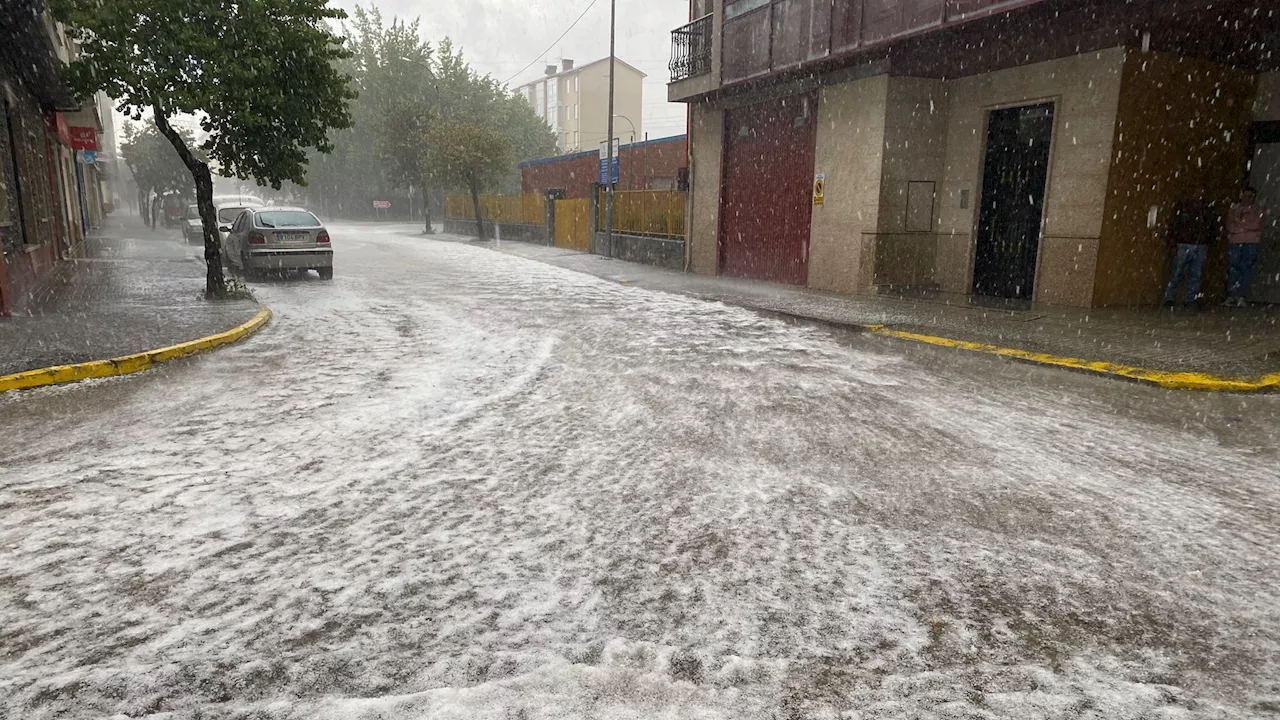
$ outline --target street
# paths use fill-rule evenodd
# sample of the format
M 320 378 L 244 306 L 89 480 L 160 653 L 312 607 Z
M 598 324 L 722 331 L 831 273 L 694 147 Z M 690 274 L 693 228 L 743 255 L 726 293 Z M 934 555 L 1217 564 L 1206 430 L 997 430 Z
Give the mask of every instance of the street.
M 139 375 L 0 395 L 0 716 L 18 718 L 152 717 L 371 720 L 378 718 L 1248 718 L 1280 714 L 1280 451 L 1280 397 L 1181 393 L 793 322 L 727 305 L 627 286 L 451 239 L 418 237 L 413 225 L 332 225 L 335 279 L 269 280 L 251 285 L 275 318 L 249 341 Z

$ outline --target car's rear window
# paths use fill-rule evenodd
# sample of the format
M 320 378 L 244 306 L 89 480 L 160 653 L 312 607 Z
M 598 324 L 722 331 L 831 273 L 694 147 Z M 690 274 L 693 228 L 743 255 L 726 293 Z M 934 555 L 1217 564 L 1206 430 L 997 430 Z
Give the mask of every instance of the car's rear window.
M 237 218 L 246 208 L 244 207 L 229 207 L 219 209 L 218 214 L 219 223 L 233 223 Z
M 301 211 L 276 210 L 259 212 L 256 216 L 256 225 L 265 228 L 303 227 L 317 227 L 321 225 L 316 217 L 309 212 Z
M 188 205 L 186 212 L 186 219 L 199 219 L 199 210 L 198 205 Z

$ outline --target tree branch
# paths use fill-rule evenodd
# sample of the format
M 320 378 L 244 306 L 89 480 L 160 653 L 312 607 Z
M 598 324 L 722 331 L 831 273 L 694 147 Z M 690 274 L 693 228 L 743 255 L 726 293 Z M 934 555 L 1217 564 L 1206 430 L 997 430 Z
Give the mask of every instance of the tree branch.
M 178 132 L 171 127 L 164 112 L 158 102 L 152 104 L 154 122 L 158 130 L 169 140 L 188 169 L 194 174 L 203 163 L 197 159 Z

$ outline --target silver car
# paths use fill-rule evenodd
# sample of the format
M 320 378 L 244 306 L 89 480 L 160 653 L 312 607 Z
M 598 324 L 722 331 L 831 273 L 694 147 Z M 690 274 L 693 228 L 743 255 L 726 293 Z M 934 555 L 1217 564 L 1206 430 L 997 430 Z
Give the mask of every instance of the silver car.
M 317 217 L 304 208 L 271 206 L 245 208 L 231 225 L 219 227 L 227 233 L 223 243 L 222 252 L 225 265 L 239 268 L 247 278 L 266 271 L 286 271 L 305 272 L 314 268 L 324 280 L 332 279 L 333 270 L 333 255 L 329 233 Z
M 220 231 L 220 239 L 225 242 L 226 232 L 221 229 L 232 225 L 241 212 L 250 207 L 257 207 L 258 205 L 242 202 L 237 202 L 229 204 L 220 204 L 215 201 L 215 215 Z M 191 204 L 187 208 L 183 229 L 184 238 L 188 244 L 198 244 L 203 243 L 203 228 L 197 205 Z

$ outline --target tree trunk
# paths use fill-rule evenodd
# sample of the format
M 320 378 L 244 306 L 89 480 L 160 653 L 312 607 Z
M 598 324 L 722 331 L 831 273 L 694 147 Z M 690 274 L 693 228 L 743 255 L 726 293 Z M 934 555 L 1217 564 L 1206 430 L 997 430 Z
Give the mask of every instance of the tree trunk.
M 424 217 L 424 234 L 434 234 L 429 193 L 425 182 L 422 188 L 422 193 Z
M 473 207 L 477 224 L 477 232 L 479 240 L 487 240 L 479 201 L 477 184 L 473 176 L 470 181 L 470 191 L 473 202 Z
M 153 106 L 154 120 L 158 129 L 169 140 L 192 175 L 195 182 L 197 203 L 202 223 L 204 239 L 204 256 L 206 263 L 206 297 L 213 298 L 222 296 L 226 291 L 221 257 L 220 236 L 213 199 L 213 182 L 208 164 L 195 157 L 182 138 L 169 124 L 161 107 L 156 102 Z

